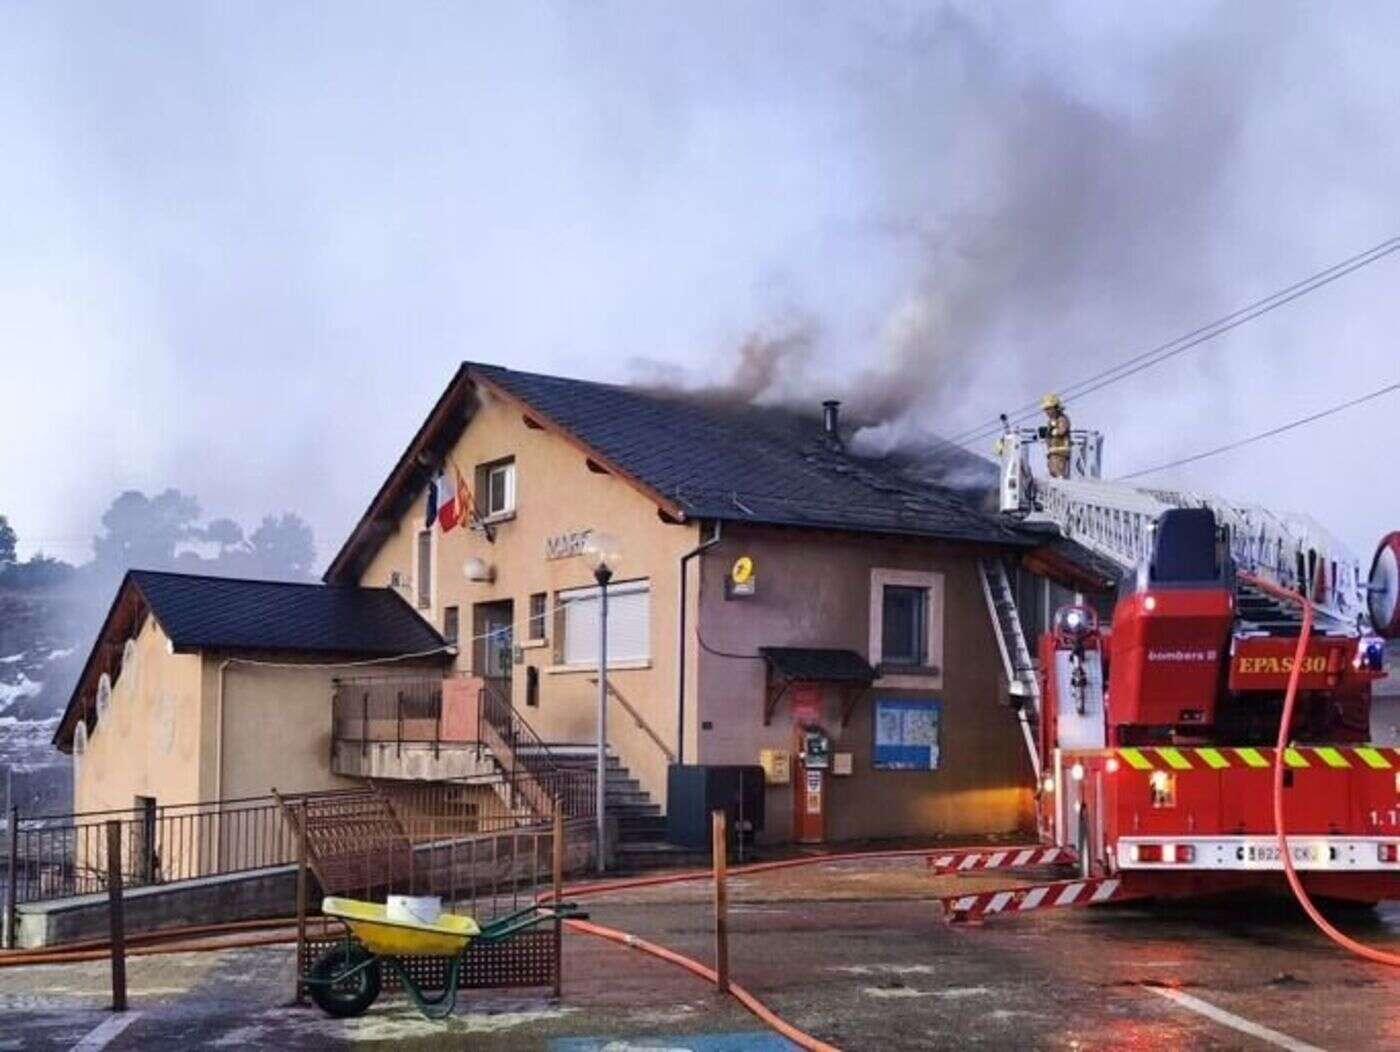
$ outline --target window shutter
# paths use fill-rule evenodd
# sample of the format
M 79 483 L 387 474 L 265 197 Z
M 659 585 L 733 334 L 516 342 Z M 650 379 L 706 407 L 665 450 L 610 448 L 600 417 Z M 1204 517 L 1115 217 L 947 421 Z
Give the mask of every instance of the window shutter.
M 598 602 L 596 598 L 577 597 L 569 600 L 564 608 L 564 663 L 568 665 L 596 664 L 599 646 L 598 633 Z
M 417 596 L 419 609 L 427 609 L 431 607 L 431 567 L 432 535 L 430 530 L 423 530 L 418 534 L 417 555 Z
M 650 659 L 650 593 L 648 581 L 624 583 L 608 590 L 608 663 Z M 596 666 L 598 661 L 600 600 L 597 587 L 580 590 L 561 596 L 564 612 L 563 635 L 563 664 Z

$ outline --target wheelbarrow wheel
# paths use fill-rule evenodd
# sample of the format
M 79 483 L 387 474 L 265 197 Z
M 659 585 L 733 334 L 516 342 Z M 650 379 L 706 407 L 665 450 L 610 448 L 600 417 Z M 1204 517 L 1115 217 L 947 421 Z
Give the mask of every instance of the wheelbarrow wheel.
M 372 1005 L 380 993 L 382 978 L 380 962 L 375 959 L 347 978 L 335 983 L 335 978 L 369 959 L 371 955 L 361 947 L 338 945 L 324 953 L 312 966 L 309 978 L 316 981 L 308 983 L 308 990 L 313 1001 L 330 1016 L 345 1018 L 361 1015 Z

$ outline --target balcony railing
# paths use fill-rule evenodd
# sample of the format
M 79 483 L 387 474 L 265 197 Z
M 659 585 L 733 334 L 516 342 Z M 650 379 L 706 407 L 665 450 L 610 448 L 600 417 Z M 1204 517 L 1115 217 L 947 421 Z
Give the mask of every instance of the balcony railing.
M 477 678 L 463 675 L 435 676 L 405 674 L 341 678 L 335 682 L 332 704 L 332 748 L 359 748 L 362 755 L 391 744 L 400 756 L 406 748 L 430 747 L 436 758 L 446 749 L 473 747 L 498 770 L 512 807 L 522 800 L 540 819 L 551 818 L 556 804 L 563 807 L 566 819 L 584 817 L 594 814 L 593 773 L 559 767 L 544 742 L 511 703 L 509 681 Z
M 431 745 L 436 756 L 444 746 L 480 745 L 476 721 L 479 705 L 473 681 L 465 677 L 425 677 L 420 675 L 344 678 L 334 682 L 332 704 L 332 736 L 335 743 L 358 745 L 364 753 L 373 745 L 393 743 L 400 752 L 404 745 L 418 746 Z

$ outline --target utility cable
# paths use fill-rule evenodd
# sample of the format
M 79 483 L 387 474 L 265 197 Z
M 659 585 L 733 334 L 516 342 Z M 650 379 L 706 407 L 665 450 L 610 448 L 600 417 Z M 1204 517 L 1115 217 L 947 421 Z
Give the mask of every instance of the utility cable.
M 1400 237 L 1391 237 L 1362 252 L 1358 253 L 1177 338 L 1149 349 L 1061 389 L 1061 397 L 1065 402 L 1079 398 L 1180 354 L 1323 287 L 1400 250 Z M 995 434 L 1001 429 L 1000 417 L 966 430 L 949 440 L 965 447 Z M 1039 401 L 1027 403 L 1007 415 L 1014 423 L 1030 418 L 1039 408 Z
M 1120 476 L 1115 481 L 1125 481 L 1198 461 L 1240 448 L 1258 441 L 1278 435 L 1370 401 L 1400 389 L 1400 382 L 1395 382 L 1367 394 L 1264 431 L 1206 451 Z

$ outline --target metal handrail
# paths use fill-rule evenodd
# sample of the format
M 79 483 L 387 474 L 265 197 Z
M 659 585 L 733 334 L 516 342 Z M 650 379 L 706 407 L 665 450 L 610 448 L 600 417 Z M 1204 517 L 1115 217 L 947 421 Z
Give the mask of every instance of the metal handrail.
M 607 693 L 618 702 L 633 719 L 637 727 L 641 729 L 664 755 L 671 764 L 676 763 L 676 754 L 657 733 L 634 706 L 630 703 L 610 679 L 607 683 Z M 597 676 L 589 678 L 588 682 L 596 686 L 598 681 Z
M 557 763 L 549 747 L 512 704 L 509 698 L 494 681 L 483 678 L 481 688 L 478 693 L 479 719 L 501 737 L 509 756 L 504 758 L 491 749 L 492 756 L 513 792 L 521 792 L 527 779 L 542 790 L 555 804 L 564 807 L 565 817 L 577 817 L 592 813 L 592 792 L 585 801 L 575 791 L 581 781 L 587 780 L 592 789 L 592 779 L 580 779 L 580 772 L 565 769 Z

